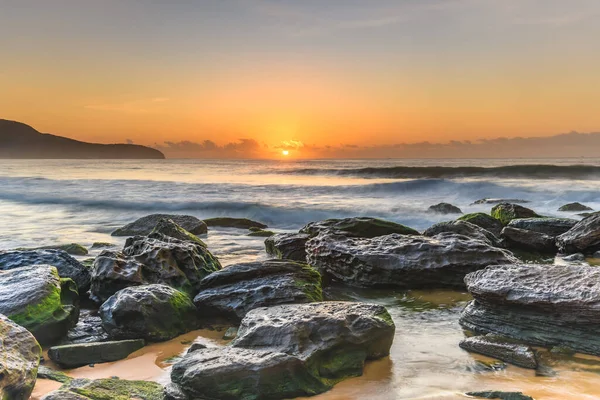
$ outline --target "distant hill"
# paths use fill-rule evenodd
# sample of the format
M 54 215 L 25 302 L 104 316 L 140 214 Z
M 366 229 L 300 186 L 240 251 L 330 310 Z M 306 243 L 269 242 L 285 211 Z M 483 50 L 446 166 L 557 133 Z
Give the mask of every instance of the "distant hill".
M 19 122 L 0 119 L 0 158 L 43 159 L 165 159 L 164 154 L 155 149 L 139 145 L 127 144 L 104 144 L 88 143 L 50 134 L 41 133 L 30 126 Z

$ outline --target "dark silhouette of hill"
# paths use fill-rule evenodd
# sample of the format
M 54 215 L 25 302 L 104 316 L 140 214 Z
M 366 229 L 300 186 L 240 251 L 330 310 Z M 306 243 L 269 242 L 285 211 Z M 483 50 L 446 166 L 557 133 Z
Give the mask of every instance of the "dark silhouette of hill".
M 45 159 L 165 159 L 164 154 L 155 149 L 139 145 L 127 144 L 100 144 L 83 142 L 55 135 L 41 133 L 30 126 L 19 122 L 0 119 L 0 158 Z

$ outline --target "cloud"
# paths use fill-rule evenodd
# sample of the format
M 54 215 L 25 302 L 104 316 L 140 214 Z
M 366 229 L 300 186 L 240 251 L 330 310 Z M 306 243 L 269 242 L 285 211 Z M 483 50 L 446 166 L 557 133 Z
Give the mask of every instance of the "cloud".
M 261 150 L 264 148 L 254 139 L 243 138 L 236 142 L 231 142 L 221 146 L 210 140 L 205 140 L 201 142 L 184 141 L 176 142 L 167 141 L 161 144 L 155 144 L 153 147 L 161 151 L 169 158 L 261 158 Z

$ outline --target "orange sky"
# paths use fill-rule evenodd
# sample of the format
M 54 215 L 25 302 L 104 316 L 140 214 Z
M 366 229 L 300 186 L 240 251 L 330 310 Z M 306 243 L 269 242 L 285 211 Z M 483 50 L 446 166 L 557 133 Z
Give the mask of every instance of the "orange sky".
M 88 141 L 154 143 L 210 140 L 221 146 L 246 137 L 273 148 L 292 140 L 315 146 L 371 145 L 521 136 L 542 136 L 575 130 L 586 132 L 600 130 L 600 57 L 600 29 L 594 16 L 600 14 L 600 3 L 593 1 L 523 0 L 438 0 L 397 2 L 390 0 L 363 2 L 351 0 L 342 7 L 311 0 L 305 2 L 254 0 L 238 0 L 225 4 L 211 0 L 192 5 L 177 1 L 163 5 L 106 1 L 102 7 L 66 0 L 51 4 L 26 0 L 4 7 L 0 20 L 0 35 L 14 39 L 4 47 L 0 75 L 0 118 L 19 120 L 44 131 Z

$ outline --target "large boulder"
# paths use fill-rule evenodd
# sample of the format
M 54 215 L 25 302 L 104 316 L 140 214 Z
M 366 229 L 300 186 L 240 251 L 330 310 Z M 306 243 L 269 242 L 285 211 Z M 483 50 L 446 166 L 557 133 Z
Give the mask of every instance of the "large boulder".
M 141 338 L 151 341 L 165 341 L 198 328 L 199 322 L 197 311 L 189 296 L 184 293 L 165 285 L 152 284 L 150 285 L 138 286 L 122 289 L 109 298 L 100 308 L 100 316 L 102 320 L 104 329 L 108 332 L 109 336 L 116 339 L 134 339 Z
M 277 234 L 270 237 L 265 240 L 265 246 L 267 254 L 279 259 L 285 259 L 306 262 L 306 242 L 310 239 L 310 234 L 300 233 L 280 233 L 282 234 Z
M 24 250 L 20 251 L 10 251 L 0 252 L 0 270 L 9 270 L 26 266 L 41 265 L 50 265 L 56 267 L 61 278 L 71 278 L 76 284 L 79 292 L 83 294 L 89 289 L 91 277 L 90 269 L 82 264 L 78 261 L 62 250 Z
M 236 228 L 245 229 L 256 228 L 263 229 L 268 227 L 267 225 L 259 222 L 244 218 L 220 217 L 214 218 L 204 219 L 204 221 L 208 227 L 217 227 Z
M 94 380 L 86 379 L 74 379 L 64 384 L 60 389 L 49 394 L 42 398 L 42 400 L 164 400 L 163 392 L 164 388 L 159 383 L 147 381 L 132 381 L 115 378 Z
M 145 343 L 143 339 L 135 340 L 111 341 L 104 342 L 73 344 L 65 345 L 51 347 L 48 351 L 49 358 L 62 368 L 74 368 L 90 364 L 112 362 L 126 358 L 130 354 L 144 347 Z
M 152 231 L 148 236 L 151 238 L 161 239 L 163 237 L 162 235 L 182 241 L 187 241 L 195 243 L 206 247 L 206 244 L 202 240 L 192 233 L 186 230 L 182 227 L 170 219 L 161 219 L 156 225 Z
M 220 263 L 204 245 L 191 241 L 182 241 L 156 232 L 150 237 L 137 236 L 127 239 L 124 249 L 120 251 L 104 250 L 94 261 L 92 273 L 92 282 L 90 290 L 90 297 L 100 304 L 121 289 L 132 286 L 157 283 L 164 284 L 185 292 L 192 296 L 197 293 L 199 284 L 203 277 L 222 268 Z
M 0 398 L 4 400 L 25 400 L 29 399 L 35 385 L 39 363 L 42 352 L 41 347 L 31 333 L 24 328 L 16 324 L 1 314 L 0 317 Z
M 308 263 L 337 280 L 350 285 L 368 287 L 400 287 L 405 288 L 464 287 L 463 278 L 467 273 L 481 269 L 492 264 L 517 262 L 510 252 L 464 236 L 452 234 L 441 234 L 434 237 L 415 236 L 394 234 L 368 239 L 325 234 L 313 238 L 307 242 Z
M 41 344 L 50 344 L 62 338 L 70 328 L 76 324 L 79 313 L 79 298 L 75 283 L 71 279 L 65 278 L 61 279 L 55 267 L 51 266 L 33 266 L 14 269 L 0 273 L 0 313 L 6 316 L 32 333 Z
M 187 231 L 195 235 L 199 235 L 207 233 L 207 225 L 202 221 L 195 217 L 187 215 L 157 214 L 153 214 L 141 218 L 116 230 L 112 234 L 112 236 L 133 236 L 140 235 L 142 236 L 150 234 L 157 224 L 163 219 L 171 220 L 173 221 Z
M 565 346 L 584 353 L 600 355 L 600 337 L 597 333 L 600 329 L 600 268 L 577 265 L 546 265 L 522 264 L 520 265 L 496 265 L 470 274 L 465 277 L 466 286 L 474 299 L 462 312 L 460 322 L 465 329 L 481 333 L 493 333 L 519 340 L 532 345 L 547 346 Z
M 371 238 L 391 234 L 393 233 L 411 235 L 420 235 L 416 230 L 394 222 L 368 217 L 352 217 L 354 218 L 336 219 L 331 219 L 309 223 L 300 230 L 300 233 L 305 233 L 311 236 L 315 236 L 322 232 L 327 231 L 331 233 L 351 237 Z
M 568 254 L 581 252 L 587 254 L 591 254 L 600 249 L 600 213 L 596 214 L 593 214 L 580 221 L 568 231 L 557 237 L 557 244 L 560 251 Z
M 493 233 L 494 235 L 499 236 L 501 231 L 503 227 L 502 223 L 490 215 L 482 212 L 466 214 L 458 218 L 459 221 L 464 221 L 478 226 L 488 231 Z
M 511 220 L 507 226 L 513 228 L 527 230 L 547 235 L 547 236 L 556 237 L 568 231 L 579 222 L 577 220 L 566 218 L 520 218 Z
M 546 235 L 546 234 L 530 230 L 515 228 L 507 225 L 501 232 L 501 238 L 503 239 L 503 243 L 506 248 L 537 252 L 545 254 L 552 254 L 556 253 L 557 249 L 555 242 L 555 237 Z
M 593 211 L 593 209 L 580 203 L 576 202 L 572 203 L 569 203 L 562 206 L 558 208 L 558 211 L 565 212 L 576 212 L 589 211 Z
M 423 232 L 424 236 L 432 237 L 442 233 L 452 233 L 469 237 L 495 246 L 499 243 L 499 239 L 492 233 L 474 224 L 460 220 L 457 221 L 437 223 Z
M 207 398 L 230 399 L 277 399 L 319 394 L 341 380 L 362 374 L 364 361 L 387 356 L 395 334 L 395 326 L 387 310 L 382 306 L 370 304 L 338 302 L 326 302 L 294 305 L 284 305 L 256 309 L 248 313 L 243 320 L 237 337 L 229 347 L 218 349 L 198 349 L 188 354 L 174 366 L 171 375 L 172 384 L 166 390 L 168 400 Z
M 202 315 L 222 316 L 240 320 L 250 311 L 255 308 L 290 303 L 304 303 L 318 301 L 322 301 L 321 284 L 321 275 L 314 269 L 308 265 L 286 260 L 271 260 L 260 262 L 254 262 L 232 265 L 208 276 L 201 281 L 199 294 L 194 298 L 194 302 Z
M 470 352 L 481 354 L 490 357 L 524 368 L 533 369 L 537 369 L 538 365 L 536 355 L 533 349 L 526 345 L 515 342 L 497 335 L 472 336 L 463 340 L 458 344 L 461 348 Z
M 428 208 L 429 211 L 441 214 L 461 214 L 463 213 L 461 209 L 451 204 L 447 203 L 440 203 L 433 205 Z
M 226 347 L 201 349 L 188 354 L 173 366 L 171 374 L 172 383 L 167 386 L 165 392 L 165 400 L 192 400 L 204 398 L 226 400 L 248 400 L 292 398 L 315 395 L 329 390 L 331 385 L 314 376 L 304 362 L 297 357 L 279 352 Z
M 507 203 L 500 203 L 492 208 L 491 212 L 491 216 L 495 218 L 500 221 L 503 225 L 507 225 L 511 220 L 519 218 L 537 218 L 541 217 L 531 209 L 521 206 L 517 204 Z

